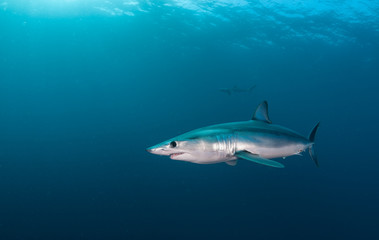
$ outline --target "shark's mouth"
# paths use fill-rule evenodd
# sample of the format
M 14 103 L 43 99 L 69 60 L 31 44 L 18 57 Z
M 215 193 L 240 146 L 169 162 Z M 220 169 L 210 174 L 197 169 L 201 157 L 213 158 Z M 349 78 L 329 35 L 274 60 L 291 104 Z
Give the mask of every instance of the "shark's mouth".
M 177 156 L 184 154 L 184 152 L 179 152 L 181 153 L 174 153 L 170 155 L 170 158 L 173 159 Z

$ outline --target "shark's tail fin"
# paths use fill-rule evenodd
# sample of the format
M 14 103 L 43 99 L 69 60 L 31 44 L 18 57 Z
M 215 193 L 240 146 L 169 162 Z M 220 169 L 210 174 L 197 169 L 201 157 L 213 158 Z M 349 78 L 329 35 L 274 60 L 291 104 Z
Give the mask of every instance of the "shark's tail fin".
M 318 168 L 319 165 L 316 153 L 315 154 L 314 146 L 315 136 L 320 123 L 321 122 L 317 123 L 315 127 L 314 127 L 309 135 L 309 140 L 311 143 L 310 147 L 309 148 L 309 152 L 310 156 L 315 163 Z

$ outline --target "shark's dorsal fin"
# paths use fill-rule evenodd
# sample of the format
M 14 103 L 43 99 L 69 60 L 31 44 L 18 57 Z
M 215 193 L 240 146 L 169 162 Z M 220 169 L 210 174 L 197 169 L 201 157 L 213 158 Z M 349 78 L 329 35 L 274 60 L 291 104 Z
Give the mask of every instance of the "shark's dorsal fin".
M 270 119 L 269 120 L 268 111 L 268 105 L 267 101 L 263 101 L 257 108 L 252 119 L 253 120 L 260 121 L 268 123 L 272 123 Z

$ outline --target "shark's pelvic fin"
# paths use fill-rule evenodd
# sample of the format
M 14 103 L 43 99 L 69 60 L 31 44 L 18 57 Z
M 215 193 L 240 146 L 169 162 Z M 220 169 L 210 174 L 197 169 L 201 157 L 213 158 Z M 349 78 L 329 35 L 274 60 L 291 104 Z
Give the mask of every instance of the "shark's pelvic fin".
M 236 166 L 237 164 L 237 160 L 232 160 L 225 162 L 225 163 L 231 166 Z
M 257 108 L 252 119 L 253 120 L 261 121 L 264 122 L 268 123 L 272 123 L 270 119 L 269 120 L 268 109 L 268 105 L 267 101 L 263 101 Z
M 235 153 L 235 157 L 236 156 L 243 159 L 255 162 L 256 163 L 272 167 L 280 168 L 284 168 L 284 165 L 278 162 L 271 160 L 259 157 L 260 156 L 246 151 L 242 151 Z

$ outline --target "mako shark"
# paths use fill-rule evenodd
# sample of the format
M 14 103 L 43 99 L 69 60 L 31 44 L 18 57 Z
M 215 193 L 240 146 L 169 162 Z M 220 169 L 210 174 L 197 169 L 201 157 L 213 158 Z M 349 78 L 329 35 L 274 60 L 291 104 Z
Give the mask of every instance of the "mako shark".
M 294 155 L 299 155 L 307 149 L 311 157 L 318 167 L 318 161 L 314 149 L 314 144 L 316 132 L 319 126 L 319 122 L 312 130 L 307 138 L 292 130 L 278 125 L 272 124 L 268 114 L 268 104 L 265 100 L 257 108 L 251 120 L 247 121 L 219 124 L 201 128 L 180 135 L 146 149 L 149 152 L 154 154 L 170 156 L 171 159 L 184 161 L 201 164 L 210 164 L 224 162 L 232 166 L 236 165 L 238 159 L 243 159 L 268 166 L 280 168 L 285 166 L 281 163 L 269 159 L 274 158 L 284 158 Z

